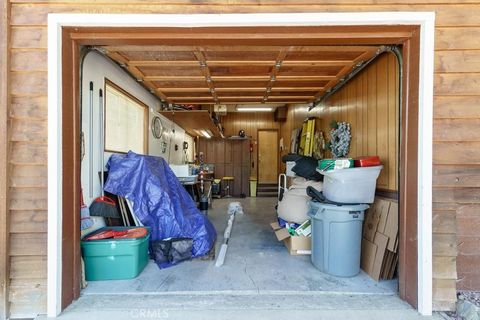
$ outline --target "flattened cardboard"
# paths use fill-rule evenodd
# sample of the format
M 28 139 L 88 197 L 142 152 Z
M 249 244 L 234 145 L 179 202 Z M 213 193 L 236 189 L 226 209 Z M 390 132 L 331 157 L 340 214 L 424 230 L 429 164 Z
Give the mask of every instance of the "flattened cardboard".
M 379 221 L 377 227 L 377 231 L 381 233 L 384 233 L 388 218 L 390 205 L 391 202 L 386 200 L 380 199 L 379 198 L 377 205 L 377 210 L 379 213 Z
M 379 223 L 381 211 L 380 208 L 377 203 L 374 203 L 366 215 L 366 219 L 364 224 L 363 237 L 369 241 L 372 242 L 374 241 L 375 233 L 377 229 Z
M 394 202 L 390 202 L 390 206 L 388 216 L 388 218 L 386 222 L 384 233 L 389 239 L 388 243 L 387 248 L 389 251 L 396 252 L 396 241 L 398 233 L 398 203 Z
M 387 246 L 388 241 L 388 237 L 378 232 L 375 234 L 375 238 L 374 242 L 377 247 L 377 248 L 373 265 L 371 274 L 369 273 L 372 278 L 376 281 L 380 281 L 382 262 L 383 264 L 383 259 L 385 255 L 385 251 Z
M 362 238 L 361 259 L 361 267 L 367 274 L 371 274 L 375 257 L 376 256 L 377 246 L 373 243 L 364 238 L 363 240 Z

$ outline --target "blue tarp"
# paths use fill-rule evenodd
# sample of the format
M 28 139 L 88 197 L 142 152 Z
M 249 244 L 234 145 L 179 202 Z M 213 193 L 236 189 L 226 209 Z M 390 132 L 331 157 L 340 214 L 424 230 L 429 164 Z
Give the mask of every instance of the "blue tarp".
M 146 226 L 151 227 L 151 242 L 168 238 L 193 238 L 192 256 L 196 257 L 204 255 L 212 248 L 216 238 L 216 230 L 208 218 L 197 209 L 196 204 L 172 171 L 166 161 L 160 157 L 141 155 L 130 151 L 127 155 L 114 154 L 110 158 L 107 165 L 109 170 L 108 178 L 104 189 L 109 192 L 123 197 L 133 202 L 134 211 L 139 220 Z

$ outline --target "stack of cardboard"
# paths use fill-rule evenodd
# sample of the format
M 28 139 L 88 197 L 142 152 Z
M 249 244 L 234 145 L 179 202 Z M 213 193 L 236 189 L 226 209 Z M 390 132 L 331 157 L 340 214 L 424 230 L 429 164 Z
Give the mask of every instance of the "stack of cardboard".
M 398 263 L 398 202 L 395 200 L 377 197 L 366 214 L 363 228 L 362 249 L 361 268 L 375 280 L 386 279 L 392 279 L 395 274 L 396 267 Z

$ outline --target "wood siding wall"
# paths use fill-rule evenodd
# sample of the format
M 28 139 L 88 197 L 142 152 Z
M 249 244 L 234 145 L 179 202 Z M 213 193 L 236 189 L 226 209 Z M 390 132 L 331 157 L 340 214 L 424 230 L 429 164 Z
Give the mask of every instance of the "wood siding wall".
M 251 137 L 251 140 L 253 149 L 250 166 L 251 170 L 251 176 L 256 178 L 257 174 L 258 146 L 257 142 L 259 129 L 280 129 L 282 123 L 274 121 L 273 113 L 236 112 L 234 113 L 227 113 L 227 115 L 222 117 L 222 124 L 225 129 L 225 136 L 228 137 L 234 135 L 238 135 L 239 130 L 243 129 L 246 133 L 246 135 Z
M 46 312 L 47 182 L 47 13 L 247 13 L 260 12 L 349 12 L 384 11 L 436 11 L 434 114 L 434 190 L 433 194 L 434 220 L 434 299 L 436 308 L 448 308 L 455 297 L 456 273 L 455 263 L 458 250 L 458 289 L 480 289 L 480 253 L 478 245 L 480 235 L 474 231 L 480 220 L 480 199 L 479 195 L 480 177 L 480 85 L 480 0 L 425 0 L 413 1 L 385 0 L 380 3 L 375 0 L 233 0 L 124 0 L 120 1 L 106 0 L 91 1 L 73 0 L 13 0 L 11 4 L 11 14 L 2 12 L 9 18 L 11 38 L 9 43 L 11 56 L 9 79 L 9 102 L 1 95 L 1 114 L 8 110 L 9 129 L 8 160 L 11 167 L 7 188 L 0 186 L 0 199 L 8 199 L 8 210 L 0 211 L 2 221 L 10 217 L 10 261 L 11 267 L 9 292 L 10 310 L 12 317 L 29 317 Z

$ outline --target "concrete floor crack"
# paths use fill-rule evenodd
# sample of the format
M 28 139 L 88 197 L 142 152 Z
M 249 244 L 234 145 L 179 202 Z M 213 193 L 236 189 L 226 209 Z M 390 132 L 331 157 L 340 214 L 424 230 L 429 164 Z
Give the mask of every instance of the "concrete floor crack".
M 247 275 L 254 286 L 257 292 L 258 294 L 259 292 L 259 288 L 254 280 L 248 272 L 247 269 L 247 260 L 248 259 L 244 258 L 244 265 L 245 263 L 244 271 L 246 275 Z

